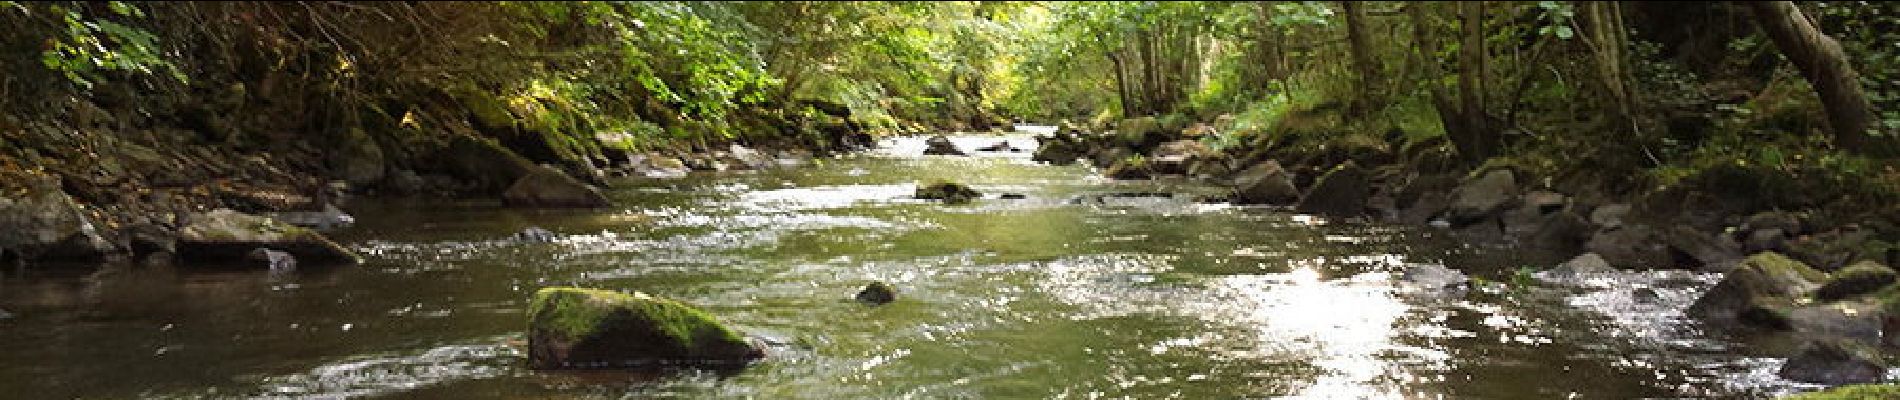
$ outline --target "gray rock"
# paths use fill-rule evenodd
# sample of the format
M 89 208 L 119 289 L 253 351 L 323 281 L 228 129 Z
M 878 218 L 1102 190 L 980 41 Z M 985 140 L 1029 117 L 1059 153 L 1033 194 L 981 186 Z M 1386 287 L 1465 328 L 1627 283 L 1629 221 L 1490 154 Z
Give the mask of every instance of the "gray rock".
M 1589 219 L 1592 223 L 1607 229 L 1618 228 L 1624 226 L 1624 220 L 1631 210 L 1631 206 L 1627 204 L 1612 204 L 1598 207 L 1590 213 Z
M 522 242 L 536 242 L 540 243 L 551 242 L 557 239 L 557 235 L 551 231 L 538 227 L 530 227 L 509 237 L 512 240 Z
M 926 148 L 923 152 L 924 155 L 938 155 L 961 156 L 967 156 L 967 153 L 959 148 L 948 138 L 939 134 L 926 140 Z
M 1533 275 L 1540 279 L 1556 283 L 1573 284 L 1594 275 L 1616 272 L 1617 270 L 1600 256 L 1594 253 L 1584 253 L 1549 270 L 1537 272 Z
M 1787 361 L 1776 374 L 1782 378 L 1802 382 L 1830 385 L 1841 385 L 1867 383 L 1875 383 L 1883 381 L 1887 366 L 1877 350 L 1854 344 L 1835 341 L 1821 340 L 1810 343 L 1798 354 Z
M 296 260 L 294 256 L 289 253 L 266 248 L 257 248 L 246 254 L 246 260 L 266 266 L 271 271 L 289 271 L 296 269 Z
M 1728 272 L 1720 282 L 1706 292 L 1684 312 L 1689 316 L 1717 321 L 1736 321 L 1747 324 L 1779 329 L 1787 328 L 1786 311 L 1793 306 L 1795 298 L 1817 288 L 1827 275 L 1800 262 L 1774 252 L 1765 252 L 1746 258 L 1734 269 Z
M 1400 277 L 1400 281 L 1413 288 L 1432 294 L 1445 294 L 1460 295 L 1469 288 L 1469 277 L 1463 273 L 1437 264 L 1415 264 L 1403 271 Z
M 1611 264 L 1624 268 L 1637 269 L 1661 269 L 1674 267 L 1674 261 L 1668 246 L 1653 229 L 1643 225 L 1625 225 L 1618 228 L 1612 228 L 1597 232 L 1584 246 L 1586 251 L 1598 254 Z
M 102 237 L 94 223 L 75 200 L 61 191 L 58 178 L 40 177 L 33 182 L 29 182 L 24 192 L 0 195 L 0 238 L 0 253 L 9 253 L 24 261 L 45 260 L 98 260 L 117 251 L 113 244 Z
M 1787 251 L 1788 236 L 1786 232 L 1779 228 L 1767 228 L 1750 231 L 1743 244 L 1744 252 L 1750 254 L 1766 251 L 1775 251 L 1780 252 Z
M 582 208 L 605 207 L 612 204 L 599 190 L 572 177 L 551 166 L 541 165 L 528 174 L 519 179 L 502 194 L 503 204 L 522 207 Z
M 1234 179 L 1236 189 L 1235 202 L 1242 204 L 1256 204 L 1289 205 L 1299 200 L 1300 193 L 1294 185 L 1290 175 L 1276 161 L 1268 160 L 1245 169 L 1237 174 Z
M 275 220 L 297 226 L 315 229 L 321 231 L 341 228 L 353 225 L 355 221 L 353 217 L 330 204 L 325 204 L 323 211 L 298 211 L 265 213 L 264 215 Z
M 1517 188 L 1514 173 L 1507 169 L 1496 169 L 1487 172 L 1479 178 L 1467 181 L 1455 190 L 1452 203 L 1447 212 L 1447 219 L 1455 225 L 1461 225 L 1484 219 L 1509 209 L 1517 199 Z
M 1883 312 L 1876 301 L 1853 301 L 1825 304 L 1812 304 L 1790 309 L 1786 314 L 1789 327 L 1803 337 L 1826 337 L 1843 339 L 1870 346 L 1879 346 L 1883 336 Z
M 1364 214 L 1371 189 L 1370 174 L 1350 160 L 1319 177 L 1309 191 L 1303 196 L 1295 207 L 1298 212 L 1339 218 L 1359 216 Z
M 360 260 L 354 253 L 312 230 L 280 222 L 264 217 L 242 213 L 227 209 L 219 209 L 214 211 L 191 214 L 178 234 L 178 254 L 183 259 L 214 262 L 234 262 L 243 260 L 254 250 L 261 247 L 287 252 L 299 259 L 322 263 L 356 263 Z

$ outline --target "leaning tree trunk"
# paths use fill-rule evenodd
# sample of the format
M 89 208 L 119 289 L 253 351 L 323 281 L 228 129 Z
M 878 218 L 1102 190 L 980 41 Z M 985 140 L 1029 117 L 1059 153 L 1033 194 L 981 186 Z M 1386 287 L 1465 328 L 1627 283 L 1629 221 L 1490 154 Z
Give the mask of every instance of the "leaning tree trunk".
M 1107 54 L 1113 65 L 1115 70 L 1115 80 L 1117 91 L 1121 105 L 1122 113 L 1124 118 L 1132 117 L 1136 115 L 1135 105 L 1130 95 L 1130 89 L 1127 82 L 1127 75 L 1123 60 L 1118 51 L 1112 51 Z
M 1428 3 L 1416 2 L 1404 5 L 1414 26 L 1414 38 L 1420 56 L 1418 60 L 1424 71 L 1423 83 L 1431 94 L 1430 98 L 1449 140 L 1463 158 L 1476 151 L 1471 148 L 1474 143 L 1465 135 L 1469 130 L 1455 105 L 1447 89 L 1440 82 L 1445 75 L 1436 56 L 1439 45 L 1430 29 L 1431 25 L 1424 8 Z
M 1836 145 L 1856 153 L 1891 157 L 1897 154 L 1894 143 L 1876 138 L 1868 133 L 1874 126 L 1875 116 L 1872 106 L 1859 83 L 1857 72 L 1851 67 L 1840 44 L 1823 33 L 1790 1 L 1767 1 L 1763 2 L 1746 2 L 1756 15 L 1758 23 L 1778 48 L 1797 68 L 1814 88 L 1823 105 Z

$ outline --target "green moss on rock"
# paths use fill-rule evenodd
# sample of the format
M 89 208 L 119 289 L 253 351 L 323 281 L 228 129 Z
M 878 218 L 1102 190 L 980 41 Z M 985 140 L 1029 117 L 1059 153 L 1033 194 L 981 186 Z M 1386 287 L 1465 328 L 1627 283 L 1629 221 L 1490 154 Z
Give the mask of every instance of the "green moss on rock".
M 1833 274 L 1833 278 L 1815 292 L 1816 299 L 1826 301 L 1834 301 L 1872 292 L 1888 286 L 1896 281 L 1896 272 L 1888 267 L 1869 261 L 1864 261 L 1849 266 Z
M 914 197 L 927 200 L 940 200 L 948 204 L 963 204 L 981 196 L 981 193 L 965 185 L 944 181 L 937 181 L 919 186 L 916 190 Z
M 760 357 L 762 353 L 737 332 L 719 323 L 709 314 L 682 303 L 637 293 L 628 294 L 604 290 L 567 287 L 556 287 L 537 290 L 529 306 L 530 364 L 536 368 L 586 368 L 640 366 L 673 362 L 736 363 Z

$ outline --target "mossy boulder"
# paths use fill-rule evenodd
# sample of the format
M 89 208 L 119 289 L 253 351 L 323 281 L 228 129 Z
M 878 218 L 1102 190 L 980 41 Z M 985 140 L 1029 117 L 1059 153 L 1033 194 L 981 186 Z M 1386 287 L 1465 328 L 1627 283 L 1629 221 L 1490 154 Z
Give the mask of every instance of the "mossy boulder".
M 1364 214 L 1371 189 L 1371 180 L 1369 172 L 1352 161 L 1347 161 L 1320 176 L 1295 207 L 1297 212 L 1333 217 L 1352 217 Z
M 1148 179 L 1152 176 L 1154 172 L 1151 165 L 1146 157 L 1136 155 L 1127 157 L 1114 163 L 1103 172 L 1105 176 L 1115 179 L 1129 180 Z
M 706 366 L 737 366 L 764 356 L 763 351 L 740 334 L 715 320 L 711 315 L 685 304 L 640 293 L 628 294 L 604 290 L 567 287 L 553 287 L 539 290 L 534 295 L 528 310 L 529 365 L 536 369 L 645 367 L 684 364 Z
M 61 190 L 60 180 L 51 176 L 31 173 L 0 174 L 0 185 L 25 184 L 19 189 L 0 189 L 0 259 L 15 258 L 21 260 L 98 260 L 116 249 L 102 237 L 92 220 L 76 200 Z
M 1800 382 L 1834 385 L 1877 383 L 1883 381 L 1887 365 L 1877 349 L 1851 342 L 1836 340 L 1820 340 L 1811 343 L 1786 362 L 1776 374 L 1780 377 Z
M 1138 153 L 1144 153 L 1166 141 L 1168 137 L 1158 120 L 1153 117 L 1141 117 L 1122 120 L 1115 128 L 1117 144 L 1133 150 Z
M 1290 175 L 1277 161 L 1267 160 L 1243 170 L 1234 177 L 1236 191 L 1234 201 L 1241 204 L 1260 204 L 1283 205 L 1291 204 L 1299 200 L 1300 194 Z
M 178 232 L 176 245 L 179 257 L 186 260 L 216 263 L 242 263 L 255 249 L 264 248 L 280 250 L 308 263 L 329 263 L 352 264 L 360 262 L 360 258 L 352 252 L 313 230 L 277 221 L 266 217 L 242 213 L 228 209 L 219 209 L 190 215 Z
M 1802 393 L 1780 398 L 1782 400 L 1857 400 L 1880 399 L 1900 399 L 1900 385 L 1884 384 L 1859 384 L 1834 387 L 1818 391 Z
M 1763 252 L 1746 259 L 1686 310 L 1689 316 L 1718 321 L 1737 321 L 1763 327 L 1782 329 L 1787 328 L 1786 311 L 1794 302 L 1795 298 L 1816 288 L 1827 279 L 1827 274 L 1778 253 Z
M 1059 133 L 1055 135 L 1036 137 L 1038 145 L 1031 158 L 1032 161 L 1045 162 L 1056 165 L 1064 165 L 1073 164 L 1084 153 L 1085 147 L 1067 134 Z
M 896 289 L 890 285 L 883 282 L 872 282 L 863 288 L 855 295 L 855 299 L 868 304 L 879 305 L 889 303 L 896 299 Z
M 597 188 L 582 182 L 551 166 L 543 165 L 534 169 L 528 174 L 520 178 L 503 192 L 502 199 L 506 205 L 521 207 L 580 208 L 605 207 L 612 204 Z
M 1892 284 L 1896 281 L 1896 272 L 1888 267 L 1869 261 L 1864 261 L 1847 267 L 1832 274 L 1832 278 L 1821 287 L 1814 292 L 1815 299 L 1825 301 L 1833 301 L 1873 292 Z
M 914 193 L 915 198 L 927 200 L 940 200 L 947 204 L 963 204 L 980 197 L 981 193 L 965 185 L 949 182 L 939 181 L 919 186 Z
M 1488 218 L 1511 208 L 1519 201 L 1515 174 L 1511 169 L 1499 168 L 1493 169 L 1463 183 L 1455 190 L 1452 203 L 1447 212 L 1447 220 L 1455 226 L 1461 226 Z
M 534 164 L 513 151 L 492 140 L 471 135 L 457 135 L 451 138 L 438 157 L 443 165 L 439 168 L 472 183 L 478 188 L 493 193 L 500 192 L 536 168 Z

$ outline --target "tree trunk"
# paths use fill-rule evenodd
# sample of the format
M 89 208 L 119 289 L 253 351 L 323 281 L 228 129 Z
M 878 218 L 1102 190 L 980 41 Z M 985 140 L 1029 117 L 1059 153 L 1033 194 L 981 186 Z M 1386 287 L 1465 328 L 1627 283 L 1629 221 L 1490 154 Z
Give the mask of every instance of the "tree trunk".
M 1161 104 L 1159 94 L 1160 89 L 1159 62 L 1156 52 L 1157 48 L 1154 32 L 1150 31 L 1138 32 L 1143 60 L 1144 89 L 1142 93 L 1145 99 L 1146 111 L 1151 114 L 1160 110 Z
M 1814 88 L 1822 103 L 1837 146 L 1852 152 L 1887 157 L 1896 156 L 1896 146 L 1890 141 L 1880 140 L 1870 135 L 1868 131 L 1874 127 L 1875 117 L 1872 107 L 1858 81 L 1858 74 L 1851 66 L 1840 44 L 1823 33 L 1790 1 L 1767 1 L 1763 2 L 1746 2 L 1756 15 L 1758 23 L 1778 48 L 1797 68 Z
M 1121 106 L 1123 117 L 1132 117 L 1136 115 L 1133 100 L 1130 95 L 1130 89 L 1127 84 L 1127 75 L 1124 63 L 1118 51 L 1106 53 L 1113 64 L 1115 71 L 1115 82 Z
M 1348 110 L 1349 115 L 1364 116 L 1370 113 L 1381 99 L 1379 91 L 1383 82 L 1379 77 L 1379 68 L 1371 54 L 1370 44 L 1367 29 L 1364 22 L 1366 12 L 1357 1 L 1340 1 L 1344 11 L 1350 52 L 1354 67 L 1358 75 L 1357 94 Z
M 1425 8 L 1428 3 L 1416 2 L 1405 5 L 1414 29 L 1414 37 L 1420 56 L 1419 63 L 1422 67 L 1425 75 L 1423 82 L 1431 94 L 1431 100 L 1449 139 L 1462 156 L 1469 151 L 1470 141 L 1463 135 L 1468 130 L 1464 125 L 1464 118 L 1458 114 L 1448 90 L 1440 82 L 1445 75 L 1436 56 L 1436 52 L 1440 48 L 1436 40 L 1436 35 L 1431 32 L 1431 21 L 1427 16 Z
M 1635 130 L 1633 98 L 1626 77 L 1623 52 L 1628 40 L 1621 22 L 1619 7 L 1614 2 L 1592 1 L 1584 3 L 1583 18 L 1588 27 L 1586 34 L 1587 42 L 1592 47 L 1599 78 L 1605 91 L 1606 108 L 1612 111 L 1619 129 Z
M 1486 56 L 1483 25 L 1484 2 L 1480 1 L 1458 2 L 1463 18 L 1459 60 L 1460 68 L 1459 78 L 1461 114 L 1470 152 L 1463 154 L 1468 162 L 1477 163 L 1487 158 L 1497 150 L 1497 138 L 1484 107 Z

